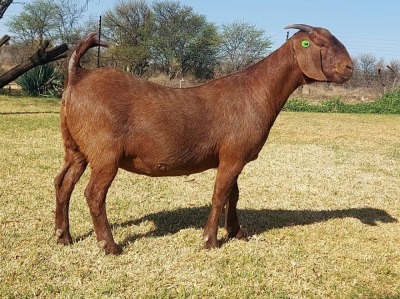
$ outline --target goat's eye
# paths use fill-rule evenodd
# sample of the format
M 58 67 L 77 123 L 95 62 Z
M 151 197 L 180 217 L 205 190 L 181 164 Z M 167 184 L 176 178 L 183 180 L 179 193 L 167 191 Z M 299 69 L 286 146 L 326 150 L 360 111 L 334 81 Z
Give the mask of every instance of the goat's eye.
M 302 47 L 306 48 L 310 46 L 310 42 L 307 40 L 303 40 L 301 44 L 302 44 Z

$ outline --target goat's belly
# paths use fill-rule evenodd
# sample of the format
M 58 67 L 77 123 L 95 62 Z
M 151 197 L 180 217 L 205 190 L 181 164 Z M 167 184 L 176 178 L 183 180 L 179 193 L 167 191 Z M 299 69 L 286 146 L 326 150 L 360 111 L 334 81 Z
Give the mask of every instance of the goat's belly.
M 184 163 L 164 161 L 148 161 L 137 158 L 126 157 L 120 161 L 119 167 L 125 170 L 135 173 L 150 176 L 156 177 L 169 176 L 175 176 L 188 175 L 204 171 L 208 169 L 214 168 L 218 168 L 218 161 L 213 159 L 209 159 L 202 161 L 198 163 Z

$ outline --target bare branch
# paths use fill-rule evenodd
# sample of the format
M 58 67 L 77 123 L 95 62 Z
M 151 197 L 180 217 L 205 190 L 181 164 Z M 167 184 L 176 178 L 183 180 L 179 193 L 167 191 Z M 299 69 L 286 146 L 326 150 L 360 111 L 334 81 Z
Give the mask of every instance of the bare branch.
M 394 73 L 395 73 L 395 70 L 388 65 L 386 67 Z

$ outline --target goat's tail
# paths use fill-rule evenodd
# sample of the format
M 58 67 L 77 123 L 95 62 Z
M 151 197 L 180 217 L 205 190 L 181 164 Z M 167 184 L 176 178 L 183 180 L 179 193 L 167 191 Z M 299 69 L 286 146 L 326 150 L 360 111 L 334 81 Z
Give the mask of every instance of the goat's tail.
M 97 46 L 108 47 L 108 43 L 105 41 L 100 39 L 98 33 L 90 33 L 77 44 L 73 52 L 70 57 L 68 64 L 68 82 L 73 82 L 76 78 L 76 72 L 80 67 L 80 61 L 83 56 L 89 49 Z

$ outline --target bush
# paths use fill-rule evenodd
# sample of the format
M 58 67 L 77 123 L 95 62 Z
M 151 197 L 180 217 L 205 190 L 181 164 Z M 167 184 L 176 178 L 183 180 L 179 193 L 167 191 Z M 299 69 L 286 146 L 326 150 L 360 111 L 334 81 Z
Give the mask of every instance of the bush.
M 334 99 L 329 99 L 321 103 L 321 112 L 326 112 L 341 113 L 346 112 L 347 106 L 349 106 L 342 102 L 340 98 L 332 98 Z
M 303 99 L 296 99 L 296 98 L 288 100 L 283 109 L 284 111 L 303 112 L 311 112 L 334 113 L 366 113 L 389 114 L 400 114 L 400 90 L 387 93 L 375 102 L 368 103 L 348 104 L 344 103 L 340 98 L 335 98 L 326 100 L 317 105 L 313 105 L 309 104 L 307 100 Z
M 288 100 L 283 108 L 284 111 L 303 112 L 306 111 L 311 111 L 312 107 L 307 101 L 308 100 L 302 99 L 294 98 Z
M 358 104 L 354 105 L 356 112 L 361 113 L 367 113 L 390 114 L 400 114 L 400 90 L 387 93 L 375 102 L 364 104 Z
M 55 68 L 50 65 L 46 64 L 34 68 L 25 73 L 19 77 L 16 81 L 27 94 L 31 96 L 45 95 L 48 94 L 54 96 L 59 96 L 61 84 L 60 80 L 60 76 L 56 72 Z

